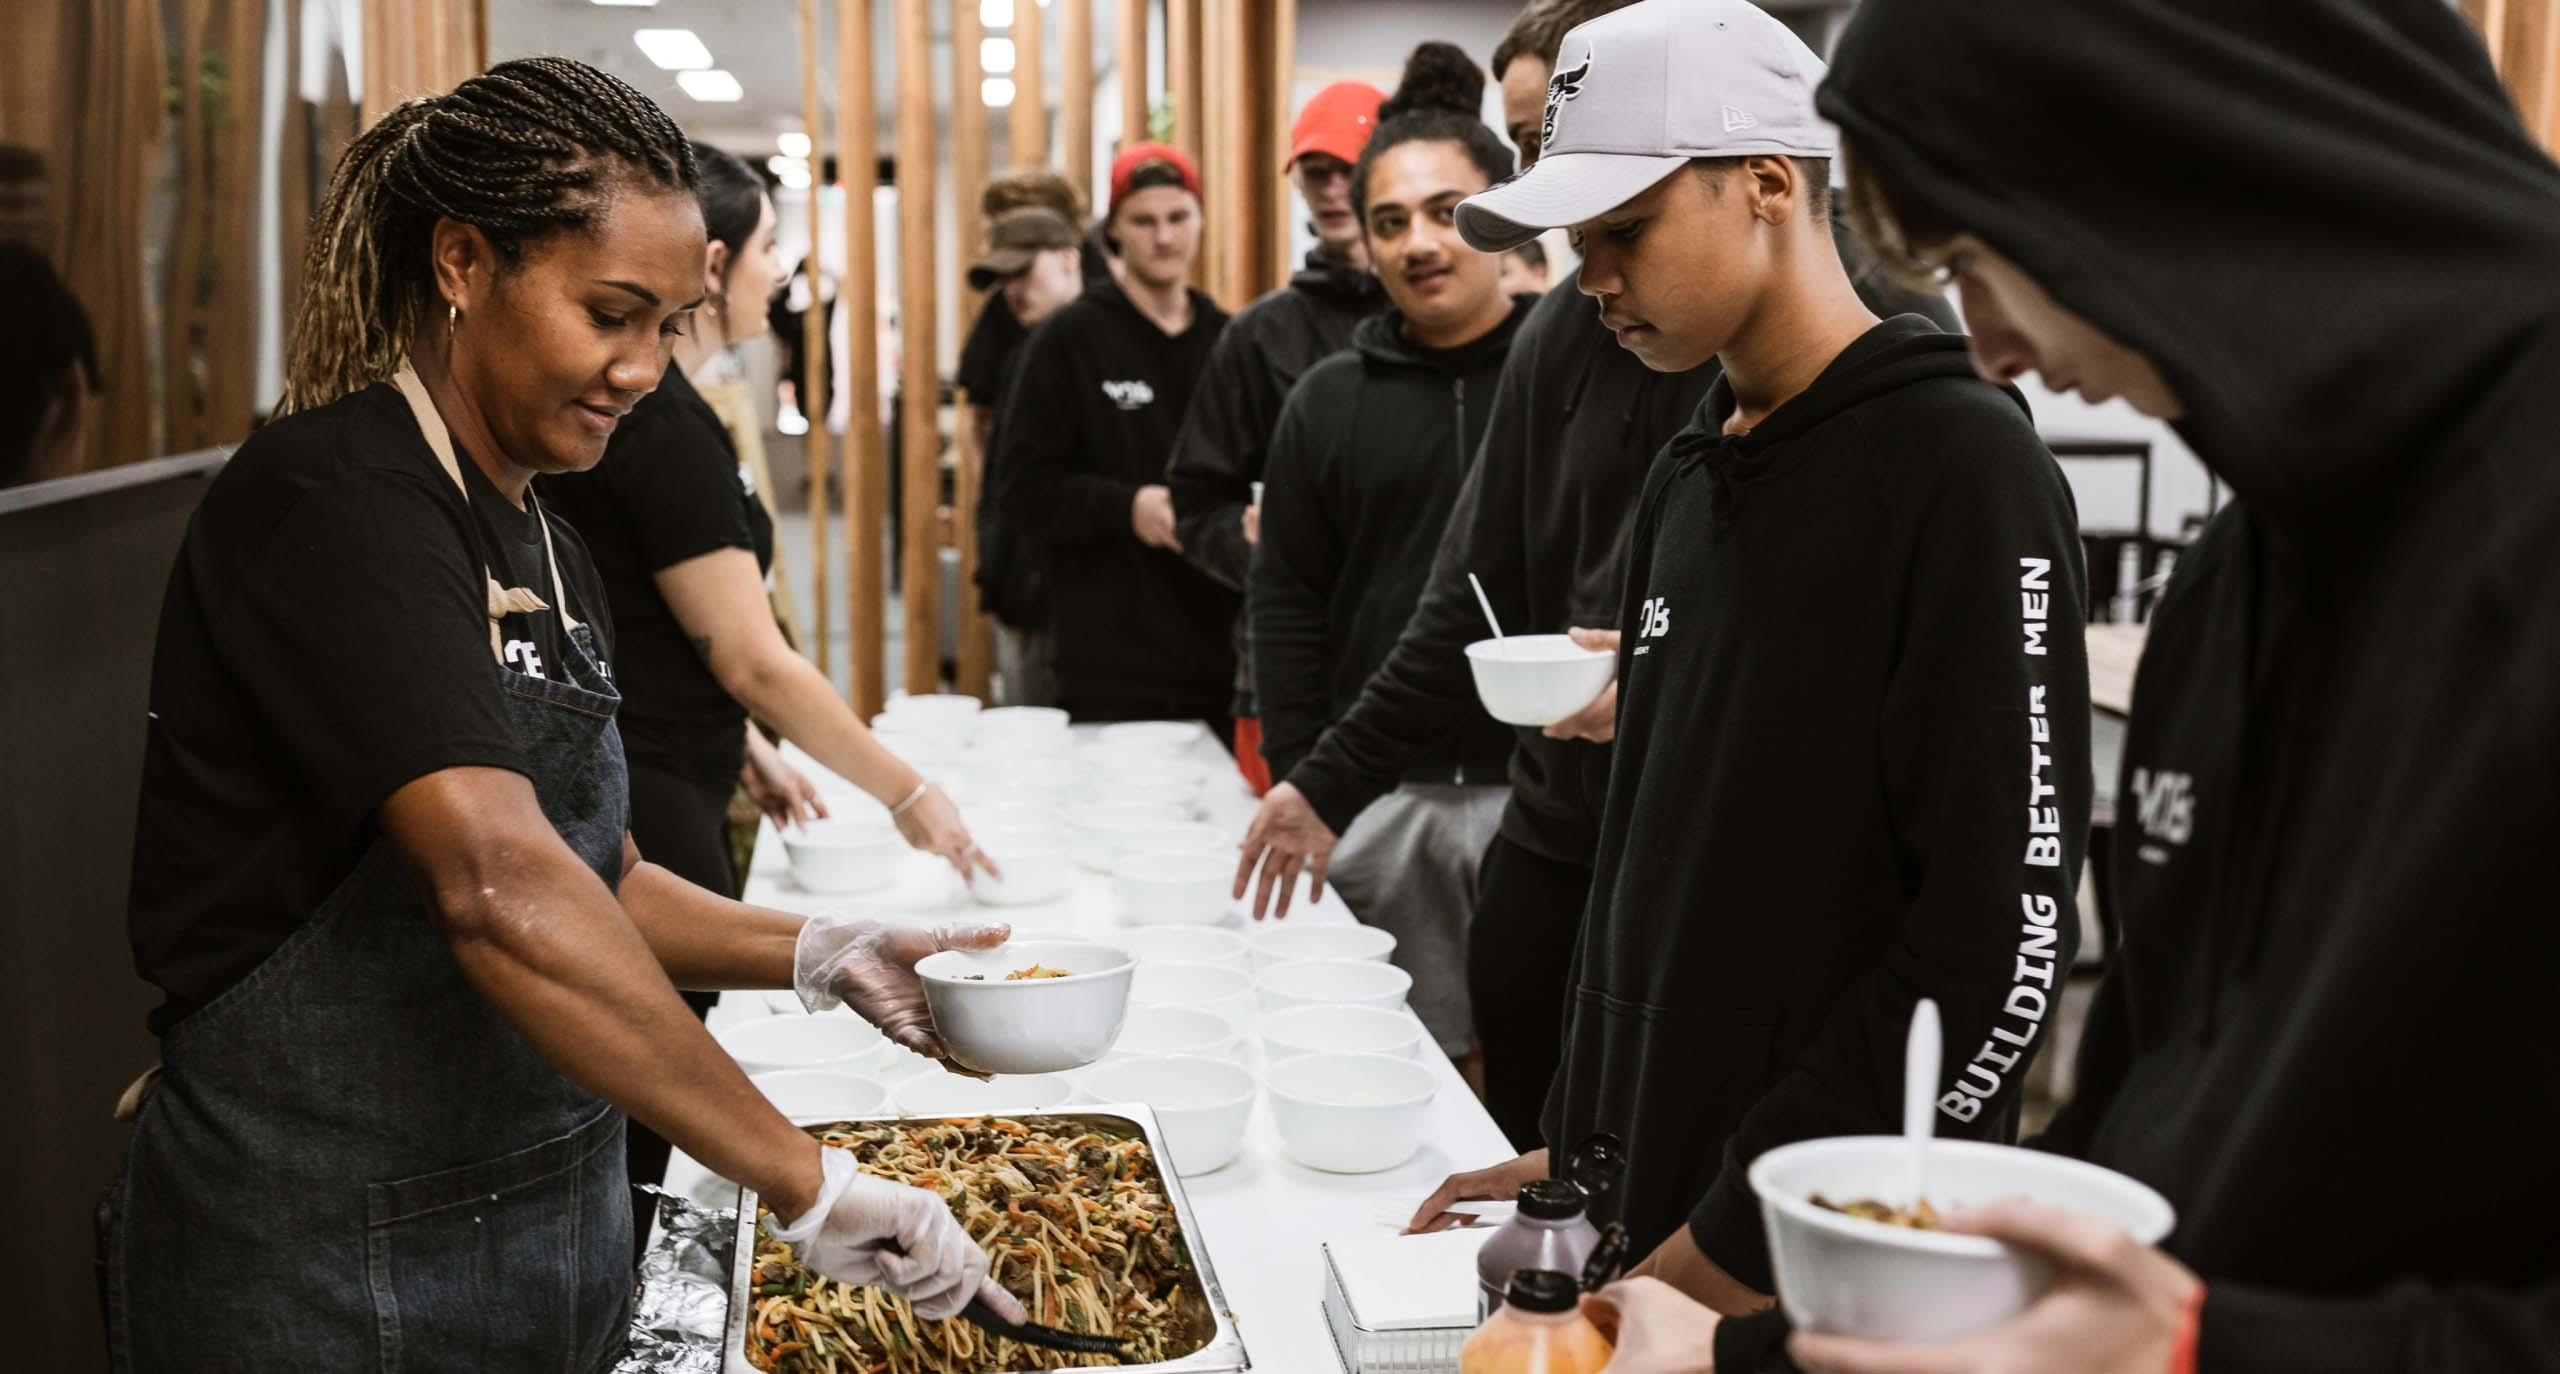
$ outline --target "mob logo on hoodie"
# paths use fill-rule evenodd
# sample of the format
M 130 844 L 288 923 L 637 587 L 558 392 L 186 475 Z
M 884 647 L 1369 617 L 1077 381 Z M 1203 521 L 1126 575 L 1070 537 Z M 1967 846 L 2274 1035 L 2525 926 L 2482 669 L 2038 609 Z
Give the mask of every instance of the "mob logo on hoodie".
M 1104 394 L 1122 411 L 1135 411 L 1150 405 L 1156 396 L 1150 383 L 1143 379 L 1123 381 L 1106 380 L 1100 383 Z
M 2138 821 L 2148 842 L 2137 851 L 2142 860 L 2156 865 L 2166 863 L 2169 855 L 2162 845 L 2183 846 L 2192 834 L 2194 800 L 2193 777 L 2187 773 L 2136 767 L 2131 782 Z

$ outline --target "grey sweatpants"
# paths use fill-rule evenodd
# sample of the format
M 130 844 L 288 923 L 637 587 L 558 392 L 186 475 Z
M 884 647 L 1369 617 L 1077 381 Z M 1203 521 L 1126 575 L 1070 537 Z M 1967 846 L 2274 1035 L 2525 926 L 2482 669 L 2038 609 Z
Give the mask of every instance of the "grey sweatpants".
M 1000 622 L 995 625 L 995 666 L 998 679 L 997 704 L 1009 706 L 1052 706 L 1057 703 L 1058 691 L 1054 668 L 1053 630 L 1047 628 L 1025 631 Z
M 1476 902 L 1479 865 L 1496 832 L 1509 792 L 1508 786 L 1405 784 L 1364 810 L 1338 844 L 1327 874 L 1352 912 L 1364 923 L 1386 929 L 1398 938 L 1393 961 L 1414 977 L 1409 1003 L 1444 1052 L 1458 1058 L 1473 1049 L 1475 1035 L 1467 981 L 1467 938 Z

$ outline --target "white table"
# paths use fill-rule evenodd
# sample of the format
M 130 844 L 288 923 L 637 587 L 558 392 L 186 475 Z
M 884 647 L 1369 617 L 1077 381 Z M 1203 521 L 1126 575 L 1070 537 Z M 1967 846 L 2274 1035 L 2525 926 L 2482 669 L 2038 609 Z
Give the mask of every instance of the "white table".
M 1392 1171 L 1358 1176 L 1320 1173 L 1287 1160 L 1265 1102 L 1257 1105 L 1240 1157 L 1222 1170 L 1182 1178 L 1203 1233 L 1199 1238 L 1219 1276 L 1254 1366 L 1281 1374 L 1316 1374 L 1339 1366 L 1320 1306 L 1323 1287 L 1320 1243 L 1333 1238 L 1392 1234 L 1447 1173 L 1496 1163 L 1516 1153 L 1447 1059 L 1425 1052 L 1439 1085 L 1428 1143 L 1418 1155 Z M 817 898 L 797 890 L 770 824 L 758 839 L 745 896 L 750 903 L 793 911 L 848 910 L 922 924 L 958 918 L 1010 919 L 1021 932 L 1102 936 L 1117 925 L 1118 905 L 1108 878 L 1080 870 L 1067 895 L 1053 903 L 1007 910 L 976 906 L 940 861 L 911 855 L 896 884 L 882 895 Z M 1204 732 L 1191 755 L 1235 779 L 1231 792 L 1214 783 L 1205 805 L 1212 823 L 1231 824 L 1240 837 L 1254 800 L 1223 749 Z M 700 1165 L 677 1151 L 665 1179 L 667 1189 L 721 1205 L 734 1205 L 736 1198 Z M 760 992 L 725 995 L 708 1017 L 714 1030 L 742 1019 L 773 1014 Z M 1354 918 L 1330 890 L 1321 902 L 1293 907 L 1291 920 L 1341 924 Z M 1229 919 L 1240 927 L 1247 919 L 1239 907 Z M 1259 1069 L 1258 1044 L 1246 1061 Z

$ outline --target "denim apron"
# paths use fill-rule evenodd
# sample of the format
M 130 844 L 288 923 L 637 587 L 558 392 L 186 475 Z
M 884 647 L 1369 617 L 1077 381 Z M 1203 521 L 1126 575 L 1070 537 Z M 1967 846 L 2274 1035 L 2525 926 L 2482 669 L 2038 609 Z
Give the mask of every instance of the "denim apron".
M 143 1093 L 121 1173 L 100 1209 L 102 1277 L 111 1363 L 116 1370 L 598 1370 L 617 1362 L 625 1342 L 632 1283 L 632 1221 L 625 1179 L 622 1113 L 557 1073 L 466 982 L 403 856 L 378 836 L 347 877 L 271 956 L 164 1036 L 162 1067 Z M 573 851 L 610 887 L 620 876 L 628 802 L 614 691 L 589 628 L 570 617 L 553 553 L 550 589 L 570 641 L 566 681 L 545 681 L 492 665 L 544 813 Z M 448 476 L 463 481 L 446 431 L 412 373 L 397 379 Z M 493 648 L 500 610 L 540 600 L 490 580 Z

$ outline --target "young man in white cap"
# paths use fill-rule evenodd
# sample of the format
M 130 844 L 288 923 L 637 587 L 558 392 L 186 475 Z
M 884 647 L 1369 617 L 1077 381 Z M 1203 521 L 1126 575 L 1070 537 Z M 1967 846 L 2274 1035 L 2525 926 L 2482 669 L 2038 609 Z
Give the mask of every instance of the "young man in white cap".
M 1384 309 L 1386 299 L 1368 265 L 1360 221 L 1351 204 L 1351 174 L 1377 123 L 1383 92 L 1363 82 L 1332 82 L 1308 100 L 1294 122 L 1288 167 L 1318 240 L 1291 281 L 1237 311 L 1212 350 L 1165 470 L 1184 558 L 1222 586 L 1242 593 L 1257 532 L 1252 488 L 1263 476 L 1267 447 L 1288 390 L 1315 362 L 1350 345 L 1354 325 Z M 1240 612 L 1234 629 L 1239 665 L 1236 683 L 1236 758 L 1258 794 L 1270 788 L 1245 654 L 1246 625 Z
M 1575 29 L 1558 51 L 1535 169 L 1462 205 L 1458 223 L 1473 245 L 1497 252 L 1550 227 L 1570 227 L 1585 254 L 1579 281 L 1620 343 L 1656 370 L 1689 370 L 1715 355 L 1724 371 L 1691 424 L 1653 464 L 1635 522 L 1622 597 L 1616 756 L 1544 1139 L 1559 1150 L 1600 1129 L 1626 1137 L 1630 1169 L 1599 1211 L 1626 1223 L 1650 1273 L 1727 1312 L 1759 1307 L 1773 1287 L 1747 1165 L 1767 1148 L 1798 1139 L 1899 1129 L 1904 1033 L 1919 998 L 1935 1000 L 1946 1030 L 1936 1125 L 1941 1135 L 2006 1138 L 2076 933 L 2075 892 L 2089 781 L 2080 553 L 2071 494 L 2016 395 L 1974 376 L 1962 340 L 1909 315 L 1878 323 L 1844 275 L 1827 223 L 1828 161 L 1838 145 L 1812 104 L 1822 65 L 1782 24 L 1744 0 L 1648 0 Z M 1543 1152 L 1443 1184 L 1416 1222 L 1444 1225 L 1449 1201 L 1511 1192 L 1547 1170 Z

